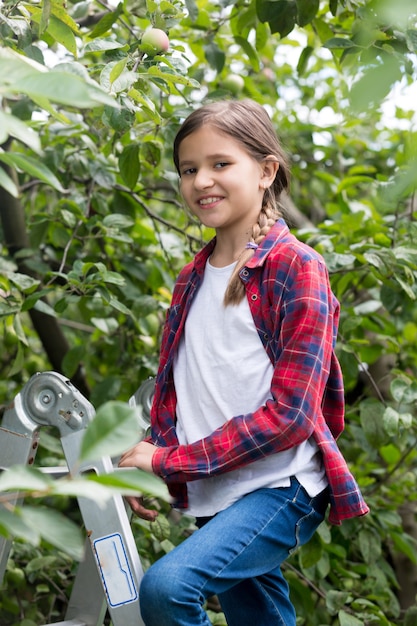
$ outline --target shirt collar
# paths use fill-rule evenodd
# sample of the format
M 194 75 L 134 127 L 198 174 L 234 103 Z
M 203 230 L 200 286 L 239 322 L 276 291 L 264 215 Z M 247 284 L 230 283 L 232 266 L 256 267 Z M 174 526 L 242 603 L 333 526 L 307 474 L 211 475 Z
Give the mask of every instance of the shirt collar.
M 251 268 L 262 266 L 271 251 L 277 243 L 289 234 L 289 229 L 284 220 L 280 217 L 274 225 L 259 246 L 250 260 L 246 263 L 246 267 Z M 197 253 L 194 259 L 194 267 L 197 273 L 202 275 L 204 272 L 207 260 L 212 253 L 216 242 L 215 236 L 204 248 Z
M 251 268 L 261 267 L 265 262 L 269 254 L 278 242 L 286 237 L 289 233 L 289 229 L 284 220 L 280 217 L 274 225 L 259 246 L 252 258 L 246 263 L 246 267 Z

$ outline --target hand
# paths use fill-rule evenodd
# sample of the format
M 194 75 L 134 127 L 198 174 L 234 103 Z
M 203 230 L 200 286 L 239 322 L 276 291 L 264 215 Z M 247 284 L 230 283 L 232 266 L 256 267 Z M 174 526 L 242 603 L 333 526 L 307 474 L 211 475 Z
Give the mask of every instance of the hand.
M 156 453 L 157 447 L 147 442 L 141 441 L 122 455 L 119 461 L 119 467 L 136 467 L 153 474 L 152 461 L 153 455 Z
M 119 467 L 136 467 L 152 473 L 152 459 L 157 447 L 147 442 L 141 442 L 122 455 L 119 461 Z M 155 520 L 158 515 L 158 511 L 151 509 L 147 509 L 144 505 L 144 501 L 143 497 L 127 496 L 125 498 L 132 510 L 138 517 L 151 522 Z
M 152 522 L 156 519 L 159 514 L 157 510 L 151 509 L 147 509 L 144 505 L 144 497 L 126 496 L 125 498 L 133 512 L 142 519 Z

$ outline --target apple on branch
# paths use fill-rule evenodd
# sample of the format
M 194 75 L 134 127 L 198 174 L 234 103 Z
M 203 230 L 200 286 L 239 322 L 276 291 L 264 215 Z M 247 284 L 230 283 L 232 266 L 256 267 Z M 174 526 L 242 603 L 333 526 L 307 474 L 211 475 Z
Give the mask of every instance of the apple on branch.
M 222 80 L 221 85 L 222 87 L 234 95 L 238 95 L 243 89 L 245 84 L 242 76 L 235 74 L 229 74 Z
M 141 41 L 141 48 L 147 55 L 153 56 L 159 53 L 168 51 L 169 45 L 169 39 L 166 33 L 161 29 L 152 27 L 146 30 L 143 35 Z

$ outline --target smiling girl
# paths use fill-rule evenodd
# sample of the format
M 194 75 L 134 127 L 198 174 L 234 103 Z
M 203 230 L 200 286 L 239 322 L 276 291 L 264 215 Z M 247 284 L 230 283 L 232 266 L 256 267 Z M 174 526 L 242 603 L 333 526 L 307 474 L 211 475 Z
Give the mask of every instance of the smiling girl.
M 217 594 L 229 626 L 296 626 L 296 615 L 280 565 L 296 548 L 309 540 L 323 519 L 330 503 L 329 522 L 339 524 L 343 520 L 369 512 L 336 442 L 344 427 L 344 395 L 341 371 L 334 352 L 340 307 L 330 288 L 327 269 L 320 255 L 292 235 L 281 216 L 279 198 L 290 182 L 287 161 L 265 109 L 251 100 L 210 103 L 193 112 L 184 122 L 174 142 L 174 161 L 179 175 L 181 192 L 189 209 L 204 225 L 215 229 L 216 236 L 178 276 L 164 330 L 152 412 L 152 436 L 124 454 L 119 465 L 139 467 L 163 477 L 175 499 L 175 506 L 194 516 L 199 530 L 152 566 L 143 577 L 140 592 L 141 613 L 146 626 L 209 626 L 203 602 L 210 596 Z M 141 498 L 127 498 L 133 511 L 143 519 L 154 520 L 157 513 L 144 507 Z

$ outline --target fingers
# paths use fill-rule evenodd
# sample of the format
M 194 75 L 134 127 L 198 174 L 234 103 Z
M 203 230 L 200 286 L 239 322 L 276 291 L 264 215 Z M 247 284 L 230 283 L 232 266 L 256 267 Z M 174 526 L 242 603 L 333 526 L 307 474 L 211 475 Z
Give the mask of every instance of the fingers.
M 152 473 L 152 456 L 155 450 L 154 446 L 148 444 L 148 448 L 145 448 L 145 454 L 140 450 L 141 446 L 141 442 L 121 455 L 118 464 L 119 467 L 136 467 Z M 158 515 L 158 511 L 151 509 L 145 508 L 143 498 L 139 496 L 126 496 L 125 498 L 133 512 L 135 514 L 142 519 L 152 522 L 155 520 Z
M 147 509 L 143 504 L 143 497 L 136 497 L 130 496 L 125 498 L 133 512 L 139 517 L 144 520 L 152 522 L 156 519 L 158 515 L 158 511 L 151 509 Z
M 118 465 L 122 467 L 125 466 L 132 466 L 132 463 L 134 459 L 134 452 L 135 448 L 132 448 L 123 453 L 120 457 Z
M 141 442 L 120 456 L 119 467 L 136 467 L 152 473 L 152 460 L 157 448 L 152 444 L 145 442 Z

